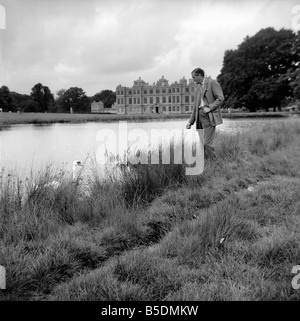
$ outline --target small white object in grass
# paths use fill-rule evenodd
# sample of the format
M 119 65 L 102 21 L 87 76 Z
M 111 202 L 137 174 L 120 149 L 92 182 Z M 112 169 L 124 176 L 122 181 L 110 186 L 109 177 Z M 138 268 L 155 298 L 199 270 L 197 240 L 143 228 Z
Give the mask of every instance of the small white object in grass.
M 251 192 L 254 191 L 254 187 L 252 186 L 250 186 L 246 189 Z
M 225 240 L 225 238 L 221 238 L 220 240 L 220 244 L 222 244 Z
M 74 161 L 73 162 L 73 182 L 76 182 L 80 174 L 81 170 L 83 166 L 83 165 L 80 160 L 76 160 Z

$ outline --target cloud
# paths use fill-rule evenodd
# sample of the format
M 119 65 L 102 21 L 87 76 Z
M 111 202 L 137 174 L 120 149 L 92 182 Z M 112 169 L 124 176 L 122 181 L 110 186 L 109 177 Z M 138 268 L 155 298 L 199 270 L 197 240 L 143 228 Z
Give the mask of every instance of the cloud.
M 0 74 L 1 84 L 5 84 L 12 90 L 27 94 L 38 81 L 48 86 L 54 92 L 60 89 L 75 86 L 82 87 L 90 96 L 104 89 L 115 89 L 118 84 L 129 86 L 140 76 L 147 82 L 152 83 L 163 75 L 172 82 L 185 75 L 189 77 L 190 71 L 196 66 L 202 66 L 211 76 L 216 77 L 220 71 L 225 50 L 235 48 L 248 35 L 254 35 L 260 28 L 269 26 L 289 28 L 291 23 L 291 8 L 297 0 L 279 1 L 204 1 L 188 0 L 184 1 L 170 0 L 106 0 L 73 1 L 65 0 L 7 0 L 2 4 L 6 9 L 7 30 L 0 30 L 1 57 Z

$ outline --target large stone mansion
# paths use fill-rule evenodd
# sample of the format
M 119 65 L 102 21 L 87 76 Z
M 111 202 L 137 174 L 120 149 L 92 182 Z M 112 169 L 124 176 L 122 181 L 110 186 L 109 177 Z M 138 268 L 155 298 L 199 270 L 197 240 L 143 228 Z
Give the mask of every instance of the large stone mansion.
M 141 77 L 135 81 L 132 87 L 117 86 L 116 91 L 116 103 L 115 105 L 117 114 L 149 114 L 154 113 L 171 114 L 176 114 L 191 113 L 194 103 L 194 97 L 196 84 L 191 78 L 188 82 L 184 77 L 178 81 L 176 81 L 170 85 L 163 75 L 157 82 L 150 85 L 141 79 Z

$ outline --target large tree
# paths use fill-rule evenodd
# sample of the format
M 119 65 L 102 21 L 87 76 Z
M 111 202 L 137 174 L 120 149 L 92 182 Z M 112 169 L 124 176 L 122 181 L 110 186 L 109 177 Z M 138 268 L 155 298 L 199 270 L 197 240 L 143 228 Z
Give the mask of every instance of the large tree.
M 14 99 L 12 94 L 7 86 L 2 86 L 0 89 L 0 108 L 2 108 L 4 112 L 11 111 L 15 111 L 16 109 L 15 102 L 14 104 Z
M 90 101 L 86 94 L 82 88 L 75 87 L 71 87 L 60 95 L 57 100 L 57 103 L 59 106 L 60 111 L 65 112 L 70 112 L 71 108 L 75 112 L 90 112 Z
M 289 73 L 297 70 L 297 63 L 300 59 L 300 52 L 292 49 L 295 46 L 296 36 L 291 30 L 282 29 L 278 31 L 272 28 L 261 29 L 261 30 L 252 37 L 247 36 L 236 50 L 227 50 L 224 57 L 222 69 L 218 79 L 223 89 L 225 97 L 225 107 L 232 107 L 234 108 L 244 106 L 253 111 L 262 108 L 266 109 L 280 107 L 283 100 L 293 95 L 289 79 L 285 76 Z
M 116 99 L 116 93 L 110 90 L 103 90 L 100 92 L 95 94 L 92 98 L 93 100 L 99 102 L 97 101 L 102 101 L 104 105 L 105 108 L 111 108 L 111 106 L 115 103 Z
M 43 86 L 41 83 L 37 83 L 32 89 L 30 95 L 32 100 L 35 101 L 37 108 L 36 112 L 47 112 L 49 108 L 53 105 L 54 101 L 54 97 L 50 90 L 47 86 Z
M 296 99 L 300 100 L 300 58 L 298 58 L 298 60 L 295 64 L 295 68 L 291 68 L 288 73 L 287 75 L 291 88 L 293 92 L 294 99 Z M 294 53 L 298 53 L 300 56 L 300 31 L 298 31 L 295 40 L 293 44 L 292 51 Z

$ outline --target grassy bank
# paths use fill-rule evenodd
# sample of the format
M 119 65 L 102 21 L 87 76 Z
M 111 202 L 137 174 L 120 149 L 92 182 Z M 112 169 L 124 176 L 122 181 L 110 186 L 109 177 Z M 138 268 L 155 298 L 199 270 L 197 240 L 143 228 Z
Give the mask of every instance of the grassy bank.
M 293 115 L 293 113 L 285 112 L 230 112 L 232 113 L 227 112 L 223 112 L 222 114 L 223 118 L 260 118 L 260 117 L 264 118 L 273 117 L 287 117 Z
M 105 122 L 126 120 L 130 121 L 137 120 L 142 120 L 165 119 L 188 118 L 191 114 L 170 114 L 168 115 L 164 114 L 130 115 L 102 114 L 74 114 L 52 113 L 0 113 L 0 126 L 3 126 L 15 124 L 40 124 L 63 123 L 70 123 L 93 122 Z M 239 113 L 235 112 L 233 113 L 223 113 L 223 118 L 231 118 L 276 117 L 288 117 L 289 114 L 284 112 L 270 112 L 266 113 L 262 112 L 256 113 Z
M 216 139 L 216 151 L 220 163 L 206 162 L 204 173 L 195 177 L 184 175 L 184 165 L 139 165 L 129 168 L 121 168 L 119 177 L 111 176 L 105 181 L 98 178 L 96 173 L 90 177 L 88 194 L 77 185 L 70 183 L 67 176 L 49 169 L 35 177 L 35 181 L 20 182 L 2 173 L 0 181 L 1 190 L 0 215 L 0 264 L 7 268 L 7 290 L 3 300 L 146 300 L 300 300 L 300 291 L 292 288 L 292 267 L 300 264 L 300 164 L 300 134 L 299 121 L 291 120 L 276 126 L 268 125 L 257 131 L 234 136 L 219 134 Z M 61 183 L 57 188 L 47 184 L 54 179 Z
M 144 121 L 155 119 L 164 119 L 189 117 L 189 115 L 180 114 L 170 115 L 153 114 L 145 115 L 127 115 L 105 114 L 75 114 L 53 113 L 0 113 L 0 126 L 10 125 L 15 124 L 40 124 L 63 123 L 71 123 L 94 122 L 106 122 L 126 120 L 130 121 L 137 120 L 146 120 Z

